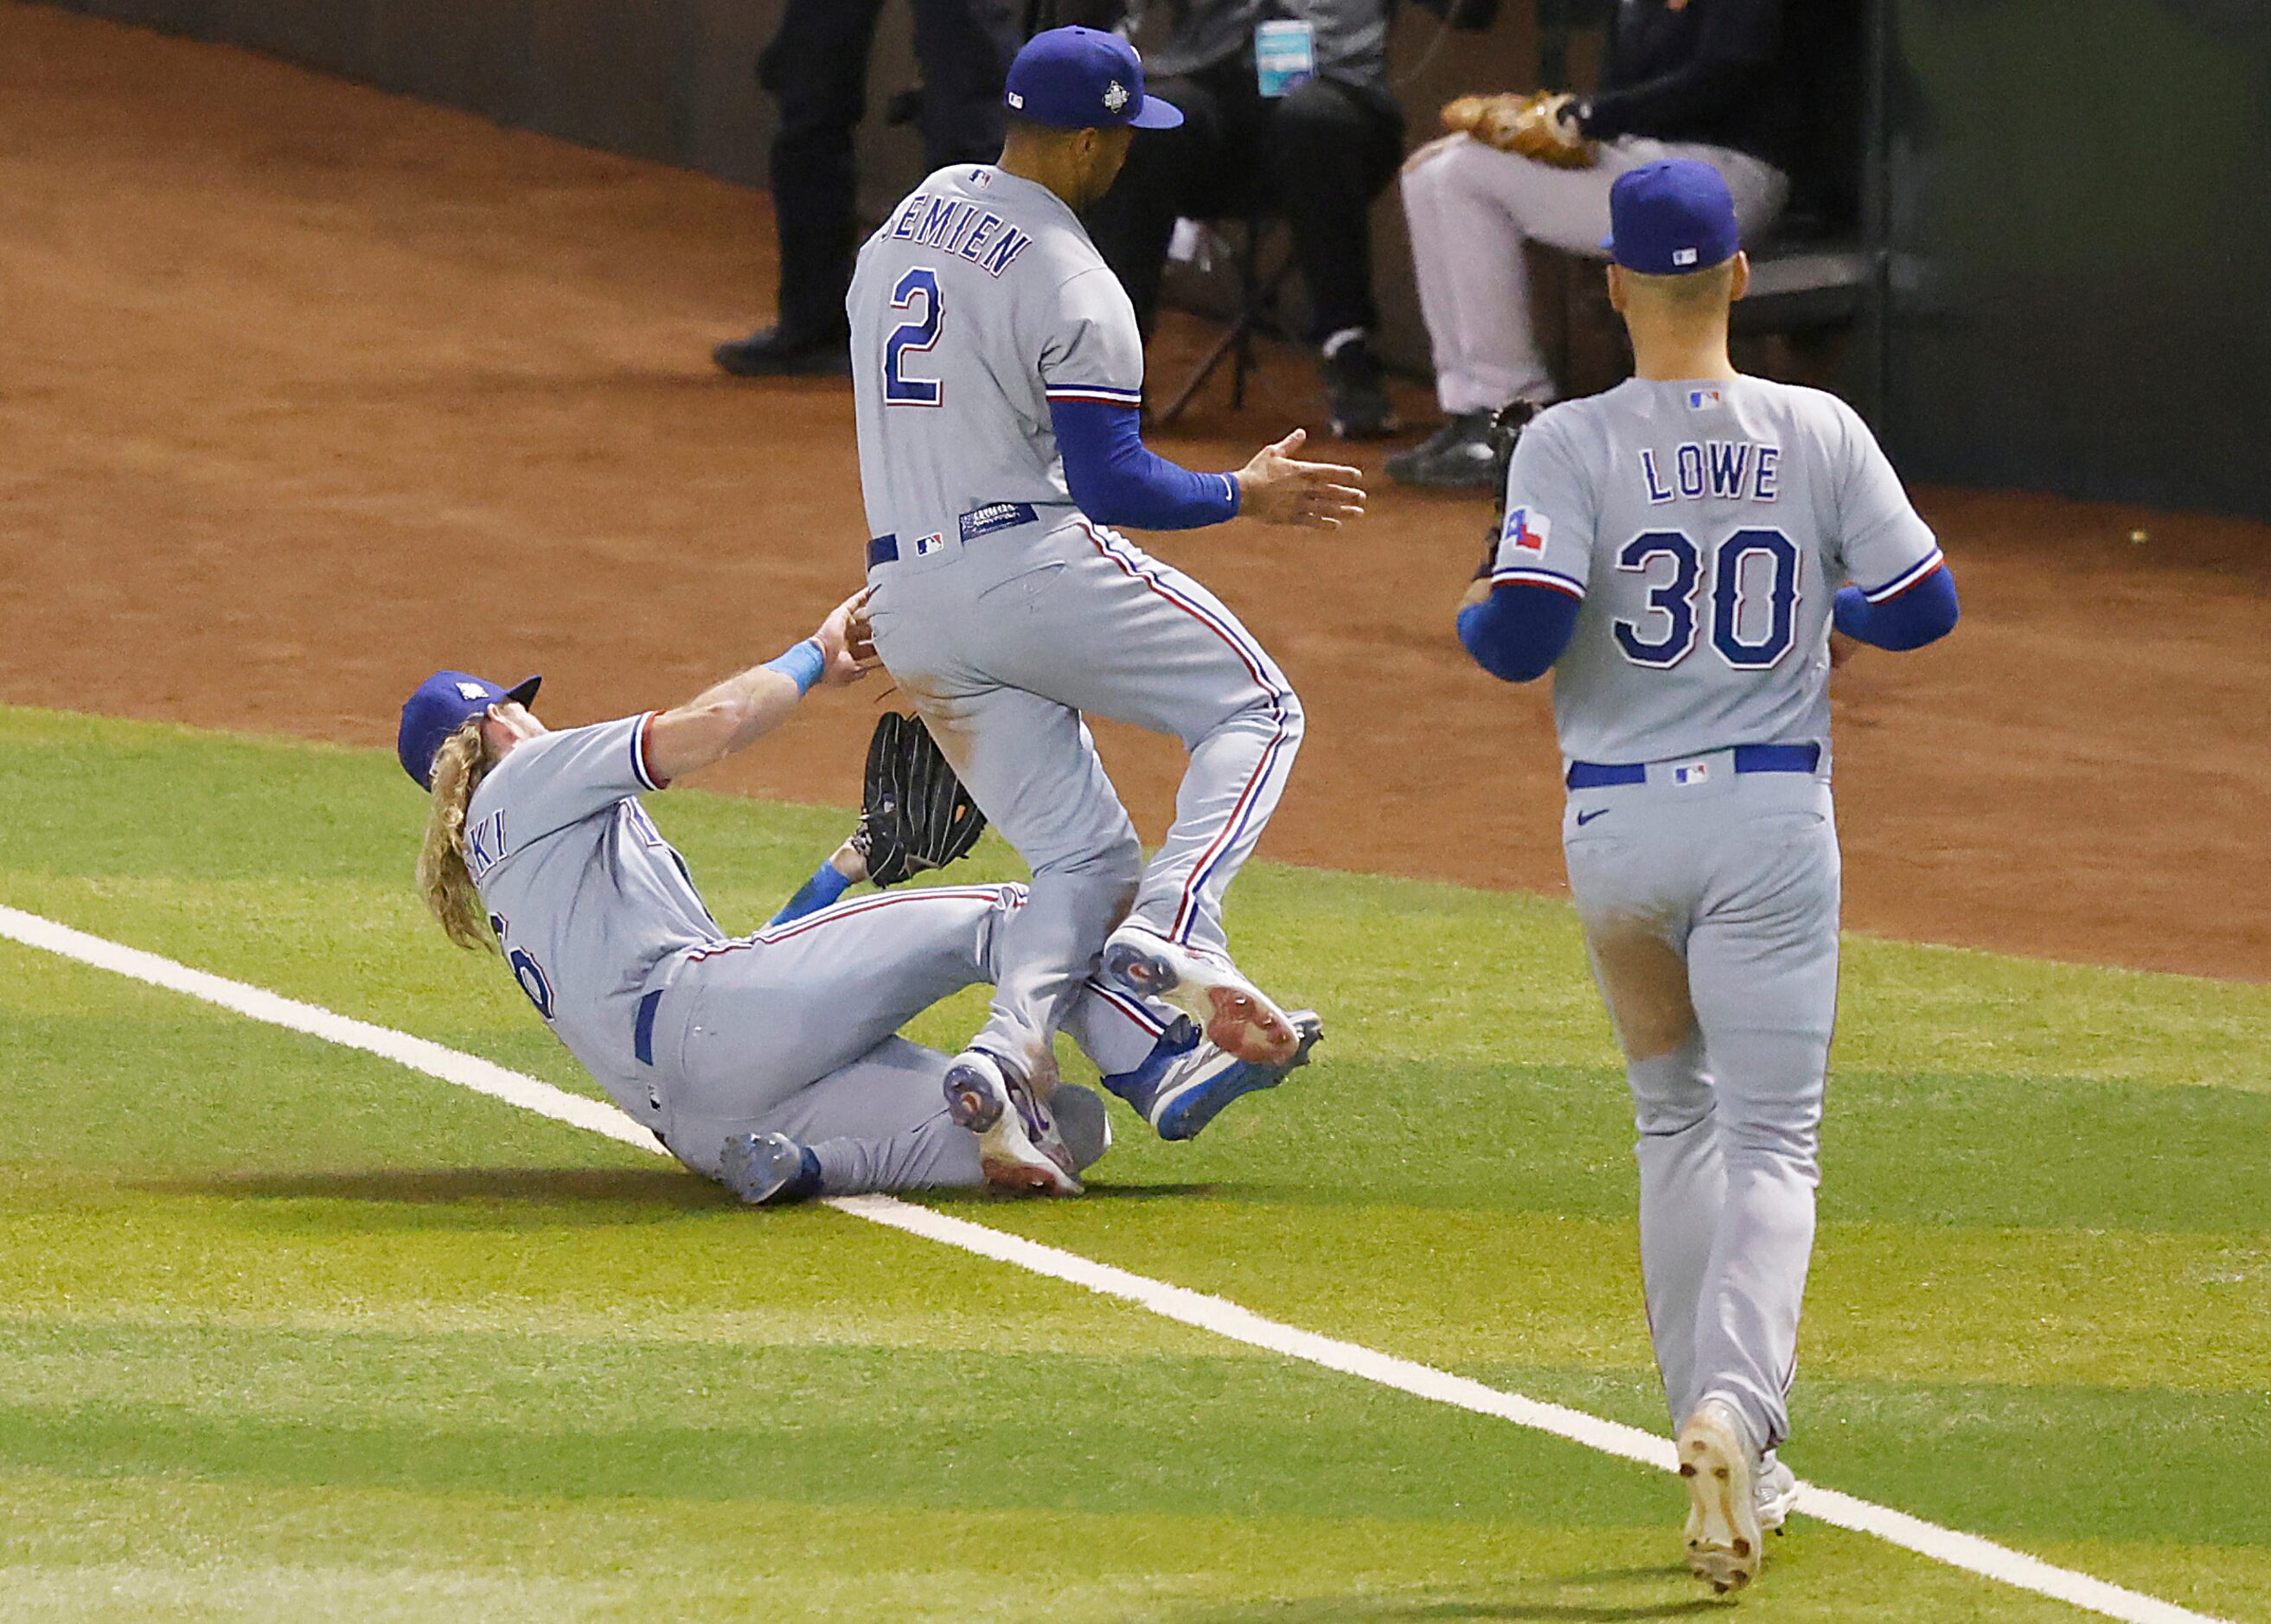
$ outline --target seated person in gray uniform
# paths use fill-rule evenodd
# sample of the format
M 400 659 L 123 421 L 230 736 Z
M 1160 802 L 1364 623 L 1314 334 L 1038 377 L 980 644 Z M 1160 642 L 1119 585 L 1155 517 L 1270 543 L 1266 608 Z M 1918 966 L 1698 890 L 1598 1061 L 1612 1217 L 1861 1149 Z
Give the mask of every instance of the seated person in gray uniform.
M 897 1037 L 902 1024 L 942 997 L 994 978 L 1002 925 L 1026 900 L 1017 884 L 927 889 L 828 905 L 865 871 L 848 842 L 780 915 L 753 935 L 728 940 L 695 890 L 685 863 L 647 816 L 639 796 L 748 746 L 778 724 L 813 686 L 854 682 L 872 662 L 855 598 L 786 655 L 721 682 L 683 706 L 556 733 L 528 711 L 540 678 L 505 689 L 460 672 L 436 672 L 405 704 L 398 752 L 406 771 L 434 796 L 417 875 L 425 901 L 454 942 L 500 951 L 534 1009 L 615 1102 L 689 1166 L 753 1203 L 920 1188 L 980 1186 L 1076 1195 L 1080 1173 L 1109 1146 L 1102 1101 L 1068 1084 L 979 1136 L 952 1124 L 939 1103 L 947 1057 Z M 1065 1028 L 1118 1092 L 1167 1137 L 1190 1137 L 1237 1095 L 1274 1084 L 1291 1069 L 1247 1066 L 1127 994 L 1097 986 L 1077 1002 Z

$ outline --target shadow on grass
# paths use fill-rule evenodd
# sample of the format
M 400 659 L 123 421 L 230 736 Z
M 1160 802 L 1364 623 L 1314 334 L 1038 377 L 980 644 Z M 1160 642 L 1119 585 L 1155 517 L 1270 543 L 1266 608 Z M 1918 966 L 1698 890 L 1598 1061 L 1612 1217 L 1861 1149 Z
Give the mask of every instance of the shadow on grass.
M 1526 1600 L 1515 1596 L 1388 1597 L 1375 1594 L 1308 1598 L 1280 1603 L 1258 1611 L 1250 1604 L 1233 1609 L 1208 1608 L 1179 1616 L 1178 1624 L 1240 1624 L 1265 1619 L 1275 1624 L 1448 1624 L 1455 1620 L 1527 1620 L 1543 1624 L 1617 1624 L 1620 1621 L 1675 1619 L 1724 1612 L 1730 1603 L 1692 1594 L 1678 1600 L 1582 1602 Z M 1559 1590 L 1641 1583 L 1685 1586 L 1693 1583 L 1683 1566 L 1672 1565 L 1581 1573 L 1547 1583 Z
M 581 1168 L 377 1170 L 320 1173 L 222 1174 L 191 1180 L 136 1181 L 127 1187 L 148 1194 L 250 1200 L 347 1201 L 422 1206 L 467 1203 L 498 1203 L 527 1206 L 637 1207 L 690 1211 L 733 1205 L 733 1198 L 723 1188 L 677 1167 Z

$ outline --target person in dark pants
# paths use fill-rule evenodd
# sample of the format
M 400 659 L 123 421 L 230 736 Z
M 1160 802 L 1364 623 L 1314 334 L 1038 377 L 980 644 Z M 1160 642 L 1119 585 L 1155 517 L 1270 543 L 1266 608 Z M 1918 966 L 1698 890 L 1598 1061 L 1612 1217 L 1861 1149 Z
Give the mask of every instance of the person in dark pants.
M 1801 128 L 1806 77 L 1822 70 L 1813 33 L 1796 20 L 1839 9 L 1823 0 L 1619 0 L 1610 21 L 1599 86 L 1594 95 L 1558 97 L 1556 115 L 1583 156 L 1578 167 L 1557 167 L 1456 133 L 1422 146 L 1404 165 L 1402 185 L 1423 316 L 1429 332 L 1444 423 L 1427 441 L 1387 458 L 1384 470 L 1400 484 L 1488 491 L 1505 478 L 1491 435 L 1494 416 L 1515 402 L 1543 407 L 1557 393 L 1533 320 L 1523 243 L 1533 241 L 1568 252 L 1600 257 L 1613 184 L 1627 171 L 1671 158 L 1707 162 L 1728 183 L 1746 239 L 1754 242 L 1781 216 L 1789 195 L 1791 156 L 1828 134 Z
M 712 351 L 718 366 L 739 376 L 845 373 L 849 334 L 844 308 L 858 237 L 853 133 L 865 113 L 869 57 L 883 0 L 787 0 L 778 28 L 757 61 L 758 82 L 779 104 L 780 123 L 770 153 L 771 184 L 779 253 L 779 287 L 776 324 Z M 991 162 L 999 153 L 1003 135 L 1002 88 L 1006 70 L 1022 39 L 1012 0 L 912 0 L 915 52 L 922 72 L 920 121 L 927 164 L 933 170 L 962 161 Z
M 1312 305 L 1311 338 L 1320 349 L 1335 434 L 1353 439 L 1390 434 L 1397 426 L 1369 339 L 1377 321 L 1372 279 L 1369 207 L 1396 173 L 1403 147 L 1404 118 L 1387 86 L 1387 0 L 1181 0 L 1170 37 L 1146 59 L 1153 90 L 1186 113 L 1180 130 L 1139 132 L 1119 181 L 1087 219 L 1092 240 L 1127 287 L 1148 337 L 1156 315 L 1162 272 L 1176 219 L 1262 214 L 1284 220 Z M 1290 20 L 1307 26 L 1313 44 L 1314 73 L 1276 95 L 1264 95 L 1255 61 L 1255 29 L 1263 22 Z

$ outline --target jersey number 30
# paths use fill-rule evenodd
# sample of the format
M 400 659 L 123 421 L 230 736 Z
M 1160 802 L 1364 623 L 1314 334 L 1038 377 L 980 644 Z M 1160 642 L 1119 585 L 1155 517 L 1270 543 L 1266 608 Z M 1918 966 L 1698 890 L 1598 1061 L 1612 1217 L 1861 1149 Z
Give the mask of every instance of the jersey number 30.
M 1800 559 L 1796 546 L 1778 529 L 1739 529 L 1719 544 L 1712 558 L 1709 616 L 1712 647 L 1728 667 L 1739 670 L 1766 669 L 1777 665 L 1794 645 Z M 1618 619 L 1612 632 L 1627 660 L 1662 670 L 1679 665 L 1694 650 L 1699 636 L 1698 597 L 1702 577 L 1702 555 L 1693 540 L 1679 531 L 1657 531 L 1638 535 L 1620 550 L 1616 560 L 1619 570 L 1650 575 L 1646 621 Z
M 905 369 L 907 356 L 931 350 L 939 337 L 942 315 L 942 303 L 936 272 L 927 266 L 907 270 L 893 290 L 892 309 L 911 311 L 920 300 L 921 315 L 897 326 L 886 340 L 883 368 L 885 404 L 894 406 L 939 406 L 943 390 L 940 380 L 909 375 Z

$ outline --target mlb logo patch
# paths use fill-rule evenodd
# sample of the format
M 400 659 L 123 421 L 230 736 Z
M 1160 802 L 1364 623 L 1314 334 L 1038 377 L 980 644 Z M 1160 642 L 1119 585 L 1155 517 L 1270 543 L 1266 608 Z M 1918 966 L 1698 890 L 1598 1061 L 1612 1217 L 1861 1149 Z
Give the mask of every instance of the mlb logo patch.
M 1672 774 L 1675 784 L 1683 786 L 1703 784 L 1709 778 L 1709 764 L 1701 761 L 1674 765 Z
M 942 532 L 931 533 L 916 539 L 913 544 L 913 551 L 916 557 L 927 556 L 943 548 L 947 540 Z
M 1689 391 L 1686 398 L 1688 407 L 1692 410 L 1706 409 L 1717 406 L 1723 403 L 1723 392 L 1717 389 L 1697 389 Z
M 1532 514 L 1525 506 L 1510 509 L 1506 517 L 1502 536 L 1503 547 L 1532 554 L 1542 554 L 1546 547 L 1550 532 L 1550 523 L 1543 514 Z
M 1690 247 L 1676 249 L 1672 255 L 1672 262 L 1676 266 L 1693 266 L 1698 263 L 1700 253 L 1698 249 Z

